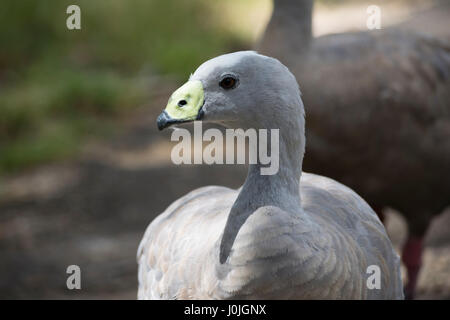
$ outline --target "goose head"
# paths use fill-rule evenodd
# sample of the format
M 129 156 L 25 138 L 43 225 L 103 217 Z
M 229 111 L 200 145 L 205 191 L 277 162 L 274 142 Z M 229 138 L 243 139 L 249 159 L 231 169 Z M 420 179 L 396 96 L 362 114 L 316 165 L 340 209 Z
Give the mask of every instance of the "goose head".
M 289 70 L 276 59 L 261 55 L 251 51 L 243 51 L 219 56 L 203 63 L 191 76 L 188 82 L 175 91 L 170 98 L 166 107 L 157 120 L 157 127 L 161 130 L 172 125 L 199 120 L 217 123 L 229 128 L 253 129 L 290 128 L 295 125 L 303 132 L 303 105 L 301 101 L 299 88 L 295 78 Z

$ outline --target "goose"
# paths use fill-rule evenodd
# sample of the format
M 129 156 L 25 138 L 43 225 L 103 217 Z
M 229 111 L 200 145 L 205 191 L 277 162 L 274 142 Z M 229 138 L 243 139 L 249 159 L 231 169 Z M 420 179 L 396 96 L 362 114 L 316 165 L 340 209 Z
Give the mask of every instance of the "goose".
M 278 60 L 250 51 L 242 51 L 219 56 L 205 62 L 191 75 L 188 82 L 172 94 L 166 107 L 156 121 L 160 130 L 172 125 L 197 120 L 219 124 L 232 129 L 279 129 L 279 171 L 271 175 L 262 175 L 260 169 L 264 166 L 258 157 L 256 164 L 250 164 L 245 182 L 239 190 L 216 186 L 208 186 L 192 191 L 174 202 L 148 226 L 137 251 L 138 271 L 138 299 L 403 299 L 400 269 L 400 258 L 395 252 L 383 226 L 375 213 L 365 201 L 349 188 L 329 178 L 302 172 L 302 161 L 305 150 L 304 109 L 298 84 L 292 73 Z M 371 268 L 378 268 L 379 287 L 370 286 Z
M 424 237 L 433 217 L 443 212 L 450 204 L 450 98 L 450 42 L 424 34 L 412 33 L 395 27 L 364 32 L 349 32 L 312 38 L 312 22 L 313 0 L 274 0 L 274 8 L 270 20 L 262 37 L 256 47 L 263 54 L 273 56 L 287 65 L 297 77 L 302 86 L 308 119 L 306 135 L 308 139 L 308 155 L 304 163 L 305 170 L 330 177 L 350 187 L 363 197 L 382 218 L 383 208 L 390 207 L 402 213 L 408 225 L 409 233 L 402 250 L 402 257 L 407 273 L 405 292 L 408 299 L 414 298 L 422 261 L 422 253 Z

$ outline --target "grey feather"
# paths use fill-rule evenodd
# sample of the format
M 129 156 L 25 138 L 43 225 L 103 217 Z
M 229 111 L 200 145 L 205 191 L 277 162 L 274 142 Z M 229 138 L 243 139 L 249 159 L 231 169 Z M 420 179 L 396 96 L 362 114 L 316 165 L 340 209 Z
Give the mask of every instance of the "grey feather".
M 280 128 L 280 171 L 272 176 L 259 175 L 260 164 L 250 165 L 248 177 L 242 188 L 235 190 L 214 186 L 198 189 L 177 200 L 152 222 L 146 231 L 138 250 L 139 278 L 139 299 L 403 299 L 399 258 L 394 251 L 383 226 L 367 203 L 352 190 L 328 178 L 300 172 L 305 145 L 304 132 L 304 111 L 297 83 L 293 75 L 279 61 L 251 52 L 239 52 L 213 59 L 200 66 L 191 78 L 201 80 L 205 89 L 205 119 L 221 122 L 231 128 Z M 240 76 L 240 86 L 233 91 L 219 90 L 216 79 L 226 71 Z M 378 265 L 381 271 L 381 289 L 369 289 L 366 283 L 368 276 L 367 267 L 371 265 Z

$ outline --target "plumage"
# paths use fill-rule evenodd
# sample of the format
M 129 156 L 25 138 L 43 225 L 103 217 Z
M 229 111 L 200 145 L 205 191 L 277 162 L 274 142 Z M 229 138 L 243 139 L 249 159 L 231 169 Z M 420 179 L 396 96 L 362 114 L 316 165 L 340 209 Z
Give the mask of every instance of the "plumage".
M 191 77 L 191 81 L 201 80 L 204 88 L 205 100 L 203 105 L 204 121 L 219 122 L 230 128 L 279 128 L 280 169 L 275 175 L 260 175 L 260 162 L 249 166 L 249 173 L 243 186 L 237 190 L 215 186 L 204 187 L 193 191 L 173 203 L 149 225 L 138 249 L 139 279 L 139 299 L 403 299 L 399 258 L 393 249 L 383 226 L 370 206 L 352 190 L 334 180 L 313 174 L 303 173 L 301 169 L 305 144 L 303 104 L 295 77 L 277 60 L 251 52 L 239 52 L 215 58 L 204 63 Z M 367 285 L 367 267 L 377 265 L 381 271 L 381 289 L 369 289 Z M 233 90 L 224 90 L 217 85 L 223 73 L 239 76 L 239 85 Z
M 274 0 L 274 12 L 259 46 L 260 52 L 280 58 L 296 75 L 303 91 L 308 121 L 306 136 L 308 141 L 307 156 L 304 163 L 305 170 L 328 176 L 354 189 L 379 213 L 388 206 L 400 211 L 405 217 L 409 226 L 409 238 L 403 251 L 404 259 L 409 275 L 408 296 L 413 297 L 417 275 L 421 262 L 420 253 L 423 238 L 432 217 L 442 212 L 450 203 L 450 179 L 444 178 L 450 176 L 450 46 L 448 41 L 423 34 L 410 33 L 398 28 L 366 32 L 352 32 L 312 38 L 311 30 L 313 1 Z

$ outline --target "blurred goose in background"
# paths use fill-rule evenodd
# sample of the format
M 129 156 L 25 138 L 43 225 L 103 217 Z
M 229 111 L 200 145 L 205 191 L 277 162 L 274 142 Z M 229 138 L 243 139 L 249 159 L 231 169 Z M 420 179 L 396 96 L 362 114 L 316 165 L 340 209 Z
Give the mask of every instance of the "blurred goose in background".
M 305 147 L 304 126 L 304 109 L 296 79 L 278 60 L 248 51 L 219 56 L 202 64 L 184 85 L 172 95 L 165 110 L 158 118 L 158 127 L 162 129 L 177 123 L 200 120 L 221 124 L 233 129 L 269 129 L 279 129 L 279 171 L 273 175 L 261 175 L 260 170 L 264 167 L 260 161 L 251 165 L 244 185 L 238 190 L 215 186 L 206 187 L 195 190 L 174 202 L 149 225 L 138 250 L 139 280 L 138 298 L 144 299 L 403 299 L 400 271 L 400 260 L 394 250 L 382 224 L 374 212 L 365 201 L 349 188 L 328 178 L 302 172 L 302 161 Z M 380 268 L 380 289 L 371 289 L 367 284 L 369 267 L 374 265 Z
M 356 190 L 380 215 L 383 207 L 390 206 L 400 211 L 406 218 L 409 228 L 409 236 L 403 248 L 402 257 L 408 272 L 408 283 L 405 289 L 407 298 L 413 298 L 421 262 L 423 238 L 433 216 L 442 212 L 450 203 L 450 43 L 425 35 L 414 34 L 393 28 L 385 31 L 355 32 L 312 38 L 312 18 L 313 0 L 274 0 L 274 9 L 269 24 L 258 46 L 259 51 L 279 59 L 289 67 L 297 77 L 302 89 L 308 117 L 307 135 L 308 145 L 304 166 L 306 170 L 331 177 Z

